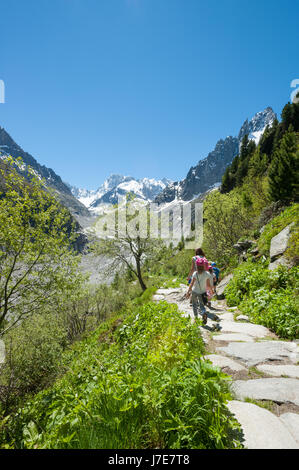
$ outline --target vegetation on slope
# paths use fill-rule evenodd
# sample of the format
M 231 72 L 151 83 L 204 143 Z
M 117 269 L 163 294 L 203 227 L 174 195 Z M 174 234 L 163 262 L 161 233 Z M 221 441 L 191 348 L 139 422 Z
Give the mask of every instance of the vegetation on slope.
M 230 397 L 228 377 L 203 359 L 204 346 L 198 328 L 180 314 L 175 305 L 147 303 L 128 312 L 122 312 L 113 323 L 104 324 L 87 339 L 76 344 L 63 358 L 67 373 L 53 387 L 38 394 L 21 409 L 8 424 L 5 431 L 6 437 L 13 447 L 40 448 L 233 448 L 241 445 L 234 436 L 238 426 L 224 405 Z

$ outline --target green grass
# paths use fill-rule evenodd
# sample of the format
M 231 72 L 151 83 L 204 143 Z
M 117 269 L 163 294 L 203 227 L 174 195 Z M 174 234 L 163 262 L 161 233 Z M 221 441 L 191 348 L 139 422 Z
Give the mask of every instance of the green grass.
M 277 406 L 275 402 L 271 401 L 261 400 L 257 400 L 246 397 L 244 400 L 245 402 L 254 404 L 255 405 L 268 410 L 268 411 L 273 412 Z

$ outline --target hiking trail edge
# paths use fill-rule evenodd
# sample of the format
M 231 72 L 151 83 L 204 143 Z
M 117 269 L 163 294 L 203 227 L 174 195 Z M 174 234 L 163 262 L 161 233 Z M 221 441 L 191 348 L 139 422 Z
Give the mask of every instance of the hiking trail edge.
M 272 332 L 264 326 L 251 323 L 243 316 L 236 320 L 240 314 L 236 307 L 232 308 L 227 307 L 224 300 L 211 301 L 211 308 L 207 308 L 208 318 L 207 325 L 199 325 L 207 352 L 205 359 L 210 361 L 224 372 L 232 377 L 232 385 L 231 389 L 235 399 L 228 402 L 227 407 L 240 423 L 242 430 L 242 444 L 249 449 L 299 449 L 299 347 L 298 342 L 281 340 Z M 163 300 L 177 305 L 183 316 L 190 317 L 191 321 L 195 321 L 192 307 L 187 299 L 182 299 L 187 289 L 186 285 L 181 284 L 179 288 L 159 288 L 153 297 L 154 301 L 158 302 Z M 257 402 L 265 406 L 259 406 L 249 400 Z

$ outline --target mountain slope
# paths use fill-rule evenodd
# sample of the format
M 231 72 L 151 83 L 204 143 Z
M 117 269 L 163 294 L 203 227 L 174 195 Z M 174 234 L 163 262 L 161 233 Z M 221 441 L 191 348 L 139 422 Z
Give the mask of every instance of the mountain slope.
M 172 183 L 168 186 L 156 197 L 155 202 L 159 204 L 168 203 L 176 199 L 185 201 L 193 199 L 216 186 L 220 185 L 222 177 L 226 168 L 232 161 L 239 152 L 241 142 L 244 135 L 248 134 L 250 139 L 258 143 L 261 136 L 266 127 L 272 124 L 276 116 L 272 108 L 269 107 L 258 113 L 249 121 L 246 119 L 241 128 L 237 137 L 228 136 L 225 140 L 220 139 L 217 143 L 213 151 L 209 153 L 207 157 L 201 160 L 195 167 L 191 167 L 185 179 L 181 181 Z
M 4 128 L 0 127 L 0 158 L 5 159 L 5 157 L 10 155 L 14 158 L 21 157 L 25 165 L 24 167 L 18 166 L 18 170 L 22 175 L 26 177 L 27 169 L 27 165 L 31 166 L 40 178 L 44 178 L 47 186 L 55 191 L 61 203 L 68 208 L 75 218 L 86 217 L 90 217 L 90 214 L 86 207 L 75 198 L 67 185 L 62 180 L 52 169 L 38 163 L 36 159 L 33 156 L 26 152 L 18 145 L 14 141 Z

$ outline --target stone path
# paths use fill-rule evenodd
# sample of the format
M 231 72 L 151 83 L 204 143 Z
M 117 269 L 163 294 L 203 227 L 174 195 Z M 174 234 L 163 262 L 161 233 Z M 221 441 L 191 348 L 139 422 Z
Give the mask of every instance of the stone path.
M 250 449 L 299 449 L 299 347 L 298 342 L 281 340 L 269 330 L 263 326 L 250 323 L 245 316 L 241 316 L 236 308 L 229 309 L 226 305 L 224 300 L 212 301 L 212 305 L 208 312 L 208 324 L 199 326 L 208 354 L 204 357 L 232 377 L 232 393 L 235 399 L 227 403 L 228 408 L 241 425 L 243 434 L 242 438 L 244 447 Z M 181 299 L 187 290 L 187 286 L 182 284 L 179 288 L 159 289 L 153 299 L 158 302 L 165 300 L 170 303 L 177 304 L 183 316 L 190 317 L 194 323 L 193 311 L 188 300 Z

